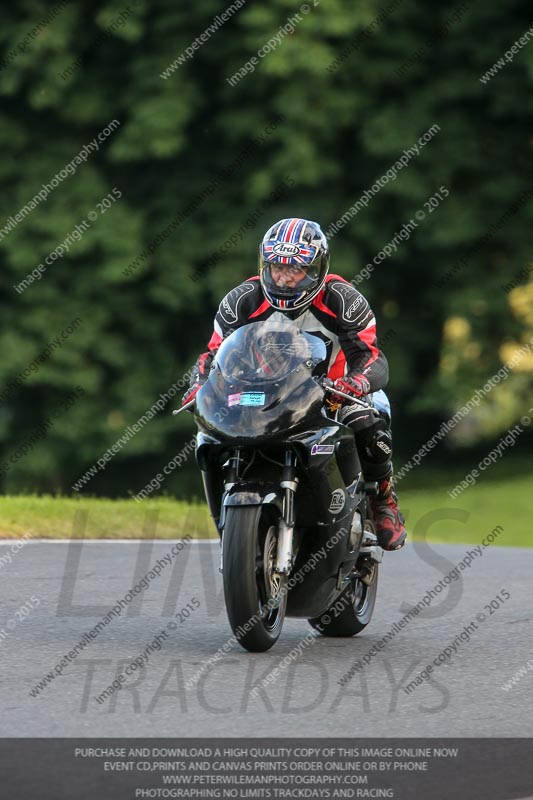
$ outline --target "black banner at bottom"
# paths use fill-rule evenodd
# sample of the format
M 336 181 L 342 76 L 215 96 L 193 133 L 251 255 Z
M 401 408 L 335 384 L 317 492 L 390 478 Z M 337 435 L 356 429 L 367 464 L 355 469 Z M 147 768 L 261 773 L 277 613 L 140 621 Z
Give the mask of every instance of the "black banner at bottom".
M 0 739 L 0 796 L 12 800 L 135 800 L 139 798 L 330 798 L 393 798 L 406 800 L 533 800 L 533 743 L 531 739 L 363 739 L 359 738 L 163 739 L 136 738 L 132 739 Z

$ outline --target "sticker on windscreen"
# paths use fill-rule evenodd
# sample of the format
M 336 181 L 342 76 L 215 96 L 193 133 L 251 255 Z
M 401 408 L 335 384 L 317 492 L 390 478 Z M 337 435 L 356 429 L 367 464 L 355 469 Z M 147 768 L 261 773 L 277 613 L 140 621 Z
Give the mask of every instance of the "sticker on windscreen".
M 265 398 L 266 396 L 264 392 L 249 392 L 245 393 L 242 393 L 240 399 L 240 406 L 263 406 L 265 403 Z
M 248 392 L 244 393 L 239 393 L 228 395 L 228 407 L 239 406 L 261 406 L 265 405 L 265 398 L 266 396 L 264 392 Z

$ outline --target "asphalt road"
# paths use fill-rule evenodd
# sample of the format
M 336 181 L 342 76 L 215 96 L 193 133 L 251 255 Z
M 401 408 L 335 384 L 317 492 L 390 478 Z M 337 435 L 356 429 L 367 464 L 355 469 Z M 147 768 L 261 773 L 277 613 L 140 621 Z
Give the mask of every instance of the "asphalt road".
M 492 546 L 474 558 L 470 567 L 432 600 L 430 607 L 399 630 L 344 687 L 337 683 L 358 657 L 362 658 L 425 593 L 434 587 L 474 546 L 408 545 L 402 552 L 386 555 L 381 571 L 378 599 L 372 622 L 360 636 L 349 639 L 304 639 L 311 629 L 305 620 L 287 619 L 280 641 L 266 654 L 247 654 L 237 645 L 207 670 L 204 663 L 232 636 L 224 608 L 217 542 L 191 542 L 99 635 L 34 698 L 29 693 L 155 562 L 170 552 L 173 542 L 76 542 L 29 542 L 7 562 L 1 560 L 12 546 L 0 544 L 0 736 L 95 736 L 432 736 L 533 736 L 533 667 L 507 692 L 501 686 L 533 657 L 532 595 L 533 551 Z M 161 649 L 149 654 L 149 663 L 126 680 L 112 696 L 99 703 L 95 699 L 163 629 Z M 477 629 L 461 640 L 456 652 L 409 694 L 403 689 L 477 618 Z M 276 679 L 254 696 L 250 693 L 296 647 L 295 658 L 286 660 Z M 202 678 L 189 690 L 185 682 L 203 669 Z M 174 616 L 189 604 L 190 615 Z

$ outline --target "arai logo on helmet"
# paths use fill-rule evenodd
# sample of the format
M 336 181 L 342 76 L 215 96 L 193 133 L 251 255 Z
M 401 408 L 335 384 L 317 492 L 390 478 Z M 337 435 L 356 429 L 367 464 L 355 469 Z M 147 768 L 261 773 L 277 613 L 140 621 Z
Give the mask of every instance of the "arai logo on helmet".
M 296 256 L 296 255 L 300 254 L 300 247 L 297 245 L 285 242 L 282 242 L 275 245 L 272 252 L 277 255 L 284 257 Z

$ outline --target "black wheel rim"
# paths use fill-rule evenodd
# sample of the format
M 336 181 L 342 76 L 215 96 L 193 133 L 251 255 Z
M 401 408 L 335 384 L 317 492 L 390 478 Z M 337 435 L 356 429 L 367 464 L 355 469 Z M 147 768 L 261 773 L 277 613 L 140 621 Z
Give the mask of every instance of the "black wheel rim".
M 357 616 L 364 616 L 367 609 L 369 598 L 368 585 L 359 579 L 354 579 L 352 582 L 351 592 L 352 598 L 352 605 Z
M 354 612 L 359 619 L 365 618 L 367 614 L 372 607 L 375 599 L 376 585 L 378 574 L 378 570 L 377 565 L 374 565 L 371 575 L 372 579 L 370 584 L 359 578 L 353 578 L 351 582 L 350 591 Z

